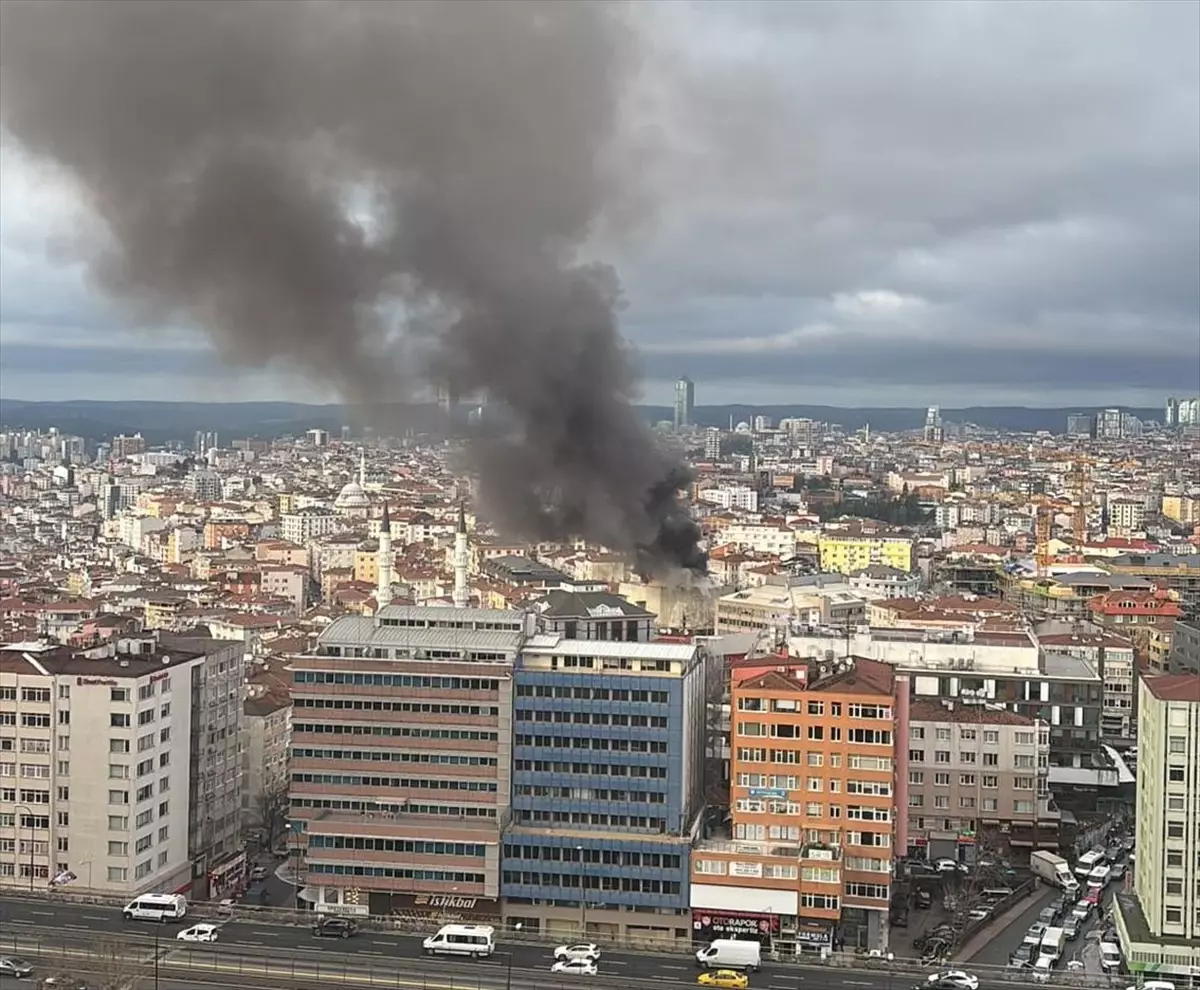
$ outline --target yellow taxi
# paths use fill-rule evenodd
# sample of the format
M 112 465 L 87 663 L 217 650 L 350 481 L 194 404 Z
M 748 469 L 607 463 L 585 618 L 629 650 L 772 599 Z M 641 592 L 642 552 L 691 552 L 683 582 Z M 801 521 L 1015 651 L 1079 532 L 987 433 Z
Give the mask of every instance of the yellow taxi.
M 720 988 L 724 990 L 746 990 L 749 982 L 746 973 L 729 970 L 717 970 L 700 974 L 697 979 L 698 985 L 707 987 Z

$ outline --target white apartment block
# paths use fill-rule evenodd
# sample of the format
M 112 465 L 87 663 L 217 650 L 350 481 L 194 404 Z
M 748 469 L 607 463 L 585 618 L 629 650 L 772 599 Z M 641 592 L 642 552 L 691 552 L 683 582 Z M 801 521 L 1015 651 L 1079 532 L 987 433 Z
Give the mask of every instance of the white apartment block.
M 1135 890 L 1150 933 L 1156 938 L 1200 940 L 1200 678 L 1187 674 L 1142 677 L 1140 695 Z
M 85 652 L 39 642 L 0 646 L 0 886 L 45 887 L 51 877 L 69 869 L 77 876 L 72 885 L 102 893 L 130 896 L 139 892 L 187 890 L 193 877 L 188 845 L 192 675 L 204 659 L 195 653 L 162 651 L 152 638 L 124 640 Z
M 331 510 L 316 506 L 307 506 L 291 513 L 286 513 L 281 516 L 280 536 L 286 541 L 298 544 L 307 544 L 311 539 L 333 533 L 340 525 L 340 519 Z

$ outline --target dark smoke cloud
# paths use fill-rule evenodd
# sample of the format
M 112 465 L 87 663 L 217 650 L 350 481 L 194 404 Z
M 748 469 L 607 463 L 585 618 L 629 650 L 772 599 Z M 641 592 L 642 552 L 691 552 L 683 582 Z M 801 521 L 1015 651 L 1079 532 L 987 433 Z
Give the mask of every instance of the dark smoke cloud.
M 628 184 L 613 152 L 626 85 L 638 69 L 636 41 L 620 4 L 579 0 L 443 0 L 322 2 L 318 0 L 15 0 L 0 7 L 0 106 L 4 126 L 29 151 L 72 175 L 111 235 L 112 244 L 94 259 L 93 271 L 107 292 L 136 304 L 147 324 L 181 315 L 207 330 L 227 359 L 255 366 L 285 360 L 334 385 L 351 402 L 388 403 L 430 377 L 464 394 L 481 389 L 508 410 L 515 428 L 503 439 L 474 445 L 482 504 L 502 526 L 531 537 L 556 539 L 579 535 L 628 551 L 646 574 L 676 567 L 703 569 L 697 530 L 675 494 L 687 475 L 657 448 L 629 405 L 634 379 L 613 318 L 620 291 L 611 270 L 578 265 L 575 251 L 609 210 L 624 206 Z M 400 347 L 385 316 L 398 301 L 422 318 Z M 371 222 L 351 220 L 353 202 Z

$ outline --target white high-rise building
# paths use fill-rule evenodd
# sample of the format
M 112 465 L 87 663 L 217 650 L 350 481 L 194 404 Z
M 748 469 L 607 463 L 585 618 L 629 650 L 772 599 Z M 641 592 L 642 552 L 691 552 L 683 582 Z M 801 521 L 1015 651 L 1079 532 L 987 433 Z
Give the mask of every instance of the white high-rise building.
M 150 637 L 124 640 L 84 652 L 42 643 L 18 643 L 0 646 L 0 885 L 44 889 L 53 877 L 71 872 L 71 887 L 122 896 L 151 891 L 191 890 L 192 864 L 189 853 L 190 771 L 193 675 L 204 664 L 204 656 L 184 650 L 164 650 Z
M 1140 680 L 1137 784 L 1135 897 L 1117 895 L 1114 912 L 1125 958 L 1133 961 L 1133 969 L 1149 971 L 1165 979 L 1184 977 L 1200 969 L 1200 732 L 1200 679 L 1190 674 L 1143 676 Z

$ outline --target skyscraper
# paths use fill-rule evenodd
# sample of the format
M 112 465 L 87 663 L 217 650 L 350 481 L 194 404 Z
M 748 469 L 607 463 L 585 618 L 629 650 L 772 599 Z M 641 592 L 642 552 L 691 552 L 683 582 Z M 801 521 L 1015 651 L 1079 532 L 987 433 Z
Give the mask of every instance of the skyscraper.
M 1176 397 L 1172 396 L 1167 398 L 1165 405 L 1164 418 L 1164 425 L 1169 427 L 1178 425 L 1179 421 L 1179 401 Z
M 695 399 L 695 387 L 693 381 L 686 377 L 682 377 L 675 382 L 674 393 L 674 426 L 676 430 L 681 430 L 693 424 Z
M 928 442 L 941 442 L 944 438 L 943 426 L 939 406 L 930 406 L 927 410 L 927 414 L 923 432 L 923 439 Z

